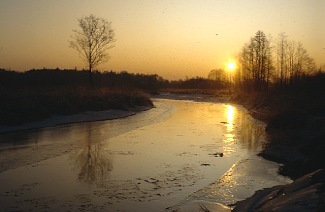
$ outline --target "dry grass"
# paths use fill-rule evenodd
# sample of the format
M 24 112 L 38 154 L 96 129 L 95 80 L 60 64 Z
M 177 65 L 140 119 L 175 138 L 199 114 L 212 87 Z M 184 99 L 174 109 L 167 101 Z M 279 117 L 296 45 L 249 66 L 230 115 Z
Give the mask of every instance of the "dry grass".
M 86 87 L 57 87 L 37 89 L 33 88 L 2 88 L 0 92 L 1 99 L 0 112 L 0 125 L 15 125 L 30 121 L 40 120 L 55 115 L 63 115 L 74 114 L 86 111 L 97 111 L 111 109 L 131 110 L 134 106 L 152 106 L 152 103 L 148 96 L 144 93 L 136 90 L 111 90 L 104 88 L 89 89 Z
M 206 89 L 191 89 L 173 88 L 165 88 L 160 90 L 162 91 L 160 92 L 168 92 L 178 94 L 196 94 L 207 95 L 216 97 L 220 97 L 229 96 L 229 92 L 228 90 L 224 90 Z

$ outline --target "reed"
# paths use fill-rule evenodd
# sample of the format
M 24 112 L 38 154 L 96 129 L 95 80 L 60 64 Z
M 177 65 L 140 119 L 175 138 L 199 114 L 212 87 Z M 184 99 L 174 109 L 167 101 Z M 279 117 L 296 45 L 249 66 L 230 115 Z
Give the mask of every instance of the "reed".
M 86 111 L 96 111 L 112 109 L 131 110 L 136 106 L 153 106 L 152 102 L 146 93 L 135 88 L 133 89 L 110 89 L 106 87 L 102 87 L 90 89 L 86 86 L 80 86 L 76 87 L 70 86 L 57 86 L 37 88 L 31 87 L 5 87 L 1 86 L 0 91 L 1 104 L 0 105 L 0 125 L 13 125 L 22 124 L 26 122 L 35 121 L 51 117 L 57 115 L 67 115 L 79 113 Z

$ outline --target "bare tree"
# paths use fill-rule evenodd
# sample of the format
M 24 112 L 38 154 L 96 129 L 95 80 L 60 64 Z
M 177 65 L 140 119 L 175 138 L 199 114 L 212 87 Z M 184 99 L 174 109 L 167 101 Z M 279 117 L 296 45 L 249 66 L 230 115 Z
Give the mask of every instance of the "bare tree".
M 210 71 L 208 75 L 208 79 L 214 80 L 222 82 L 226 82 L 227 81 L 226 77 L 225 70 L 218 68 L 220 69 L 214 69 Z
M 244 80 L 252 80 L 256 88 L 266 88 L 268 84 L 271 72 L 273 69 L 272 54 L 271 49 L 270 40 L 263 31 L 257 31 L 255 36 L 251 38 L 249 43 L 244 45 L 241 52 L 239 61 L 240 61 L 243 73 L 242 73 Z
M 307 51 L 300 42 L 291 41 L 287 39 L 286 33 L 281 33 L 278 38 L 277 47 L 277 63 L 278 75 L 281 84 L 285 84 L 294 83 L 303 75 L 312 73 L 316 68 L 313 59 L 308 55 Z
M 69 41 L 70 47 L 76 50 L 79 54 L 81 58 L 85 60 L 88 65 L 89 71 L 89 81 L 91 86 L 93 86 L 92 74 L 92 70 L 97 66 L 102 63 L 106 62 L 109 58 L 109 53 L 108 55 L 107 50 L 115 46 L 111 44 L 115 42 L 115 35 L 113 30 L 111 27 L 111 23 L 104 19 L 95 16 L 91 14 L 91 15 L 78 19 L 80 30 L 73 30 L 74 35 L 72 36 L 73 40 Z
M 294 82 L 299 79 L 302 75 L 307 75 L 316 72 L 316 67 L 314 61 L 309 55 L 307 51 L 303 46 L 302 43 L 298 42 L 296 50 L 296 61 L 294 69 L 294 73 L 292 77 Z
M 286 84 L 288 77 L 288 63 L 287 65 L 288 58 L 287 60 L 288 55 L 289 45 L 287 37 L 288 36 L 284 33 L 280 33 L 278 36 L 276 48 L 277 58 L 277 67 L 278 73 L 277 73 L 279 80 L 281 84 Z

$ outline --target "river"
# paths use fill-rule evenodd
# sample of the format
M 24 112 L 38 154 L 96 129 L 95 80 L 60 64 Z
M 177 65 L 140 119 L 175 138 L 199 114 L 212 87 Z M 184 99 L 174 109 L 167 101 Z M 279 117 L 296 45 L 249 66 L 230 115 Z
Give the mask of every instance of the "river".
M 255 120 L 241 107 L 218 103 L 155 99 L 155 108 L 126 118 L 93 122 L 78 123 L 10 133 L 0 134 L 0 203 L 1 211 L 192 211 L 197 211 L 201 206 L 218 210 L 230 210 L 227 206 L 252 195 L 256 190 L 290 182 L 289 179 L 279 176 L 276 172 L 279 165 L 256 156 L 265 141 L 264 124 Z

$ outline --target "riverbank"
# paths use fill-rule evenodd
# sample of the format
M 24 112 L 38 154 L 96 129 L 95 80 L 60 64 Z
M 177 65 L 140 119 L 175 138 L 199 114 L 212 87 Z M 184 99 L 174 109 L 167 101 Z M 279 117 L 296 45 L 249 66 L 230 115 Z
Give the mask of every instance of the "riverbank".
M 324 184 L 325 174 L 324 170 L 319 170 L 303 176 L 302 177 L 287 185 L 283 185 L 275 186 L 270 188 L 257 191 L 253 196 L 245 200 L 237 202 L 235 206 L 234 212 L 251 211 L 324 211 Z
M 253 117 L 264 121 L 268 124 L 266 130 L 269 141 L 259 155 L 267 159 L 283 164 L 278 172 L 284 176 L 288 176 L 295 181 L 289 185 L 274 187 L 258 192 L 250 198 L 235 204 L 235 211 L 249 211 L 256 210 L 267 211 L 272 208 L 273 211 L 282 210 L 321 211 L 325 209 L 324 178 L 325 152 L 325 103 L 324 94 L 316 91 L 324 87 L 324 78 L 315 78 L 310 79 L 302 85 L 291 88 L 273 89 L 266 92 L 244 93 L 246 92 L 238 93 L 232 97 L 232 102 L 241 104 L 250 111 Z
M 232 97 L 232 102 L 240 103 L 249 110 L 252 116 L 267 123 L 266 131 L 268 134 L 269 141 L 262 151 L 261 156 L 274 161 L 279 162 L 284 164 L 280 171 L 281 174 L 291 177 L 292 179 L 296 179 L 308 173 L 324 168 L 325 160 L 325 156 L 323 153 L 325 150 L 325 145 L 323 141 L 325 138 L 325 110 L 324 112 L 325 103 L 324 96 L 319 96 L 308 94 L 301 94 L 296 91 L 288 91 L 279 95 L 273 90 L 268 92 L 254 93 L 248 97 L 244 94 L 240 94 L 236 96 Z
M 139 91 L 117 90 L 112 90 L 100 88 L 92 89 L 77 88 L 64 90 L 66 88 L 56 87 L 43 90 L 35 90 L 31 89 L 21 90 L 17 89 L 8 91 L 7 93 L 1 93 L 0 118 L 0 126 L 16 126 L 23 125 L 27 123 L 41 121 L 52 117 L 65 116 L 69 116 L 91 111 L 95 112 L 109 110 L 119 110 L 130 111 L 134 110 L 137 106 L 152 107 L 153 103 L 145 93 Z
M 110 120 L 116 119 L 123 118 L 134 115 L 139 112 L 151 109 L 151 106 L 135 106 L 130 110 L 115 110 L 93 111 L 88 111 L 76 114 L 68 115 L 59 115 L 37 121 L 29 122 L 19 125 L 0 126 L 0 133 L 6 133 L 25 130 L 29 130 L 43 128 L 69 124 L 87 122 Z
M 142 75 L 130 74 L 126 72 L 121 73 L 109 72 L 103 72 L 93 71 L 94 86 L 90 86 L 88 82 L 88 76 L 89 72 L 84 70 L 62 70 L 58 69 L 50 69 L 32 70 L 24 72 L 10 71 L 0 69 L 0 126 L 8 126 L 21 125 L 26 123 L 38 121 L 50 118 L 54 116 L 61 116 L 79 114 L 88 111 L 121 110 L 132 111 L 135 106 L 153 106 L 148 94 L 157 90 L 155 84 L 158 80 L 156 75 Z

